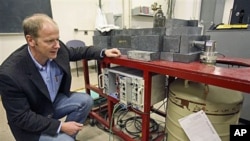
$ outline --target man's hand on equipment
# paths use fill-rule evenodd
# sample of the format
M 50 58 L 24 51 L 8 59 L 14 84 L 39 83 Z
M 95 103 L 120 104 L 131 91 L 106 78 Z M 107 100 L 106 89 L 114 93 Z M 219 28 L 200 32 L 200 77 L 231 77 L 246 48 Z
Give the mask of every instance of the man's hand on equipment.
M 116 48 L 111 48 L 113 49 L 106 49 L 105 52 L 105 56 L 110 57 L 119 57 L 121 54 L 120 50 Z

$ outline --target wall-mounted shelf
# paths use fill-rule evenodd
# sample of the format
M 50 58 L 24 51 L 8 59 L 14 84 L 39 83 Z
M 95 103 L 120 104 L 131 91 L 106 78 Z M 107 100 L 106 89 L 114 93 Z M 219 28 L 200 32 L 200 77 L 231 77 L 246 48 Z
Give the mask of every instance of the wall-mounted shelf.
M 142 16 L 149 17 L 153 17 L 153 14 L 149 14 L 139 13 L 135 13 L 137 14 L 132 14 L 132 16 Z
M 133 16 L 142 16 L 153 17 L 153 13 L 151 9 L 149 7 L 145 6 L 142 6 L 134 8 L 131 10 Z
M 153 14 L 149 14 L 139 13 L 132 13 L 132 16 L 140 16 L 151 17 L 155 16 Z
M 138 7 L 131 9 L 131 28 L 152 28 L 153 26 L 153 21 L 154 13 L 150 8 L 150 7 L 145 6 L 141 6 L 139 7 Z

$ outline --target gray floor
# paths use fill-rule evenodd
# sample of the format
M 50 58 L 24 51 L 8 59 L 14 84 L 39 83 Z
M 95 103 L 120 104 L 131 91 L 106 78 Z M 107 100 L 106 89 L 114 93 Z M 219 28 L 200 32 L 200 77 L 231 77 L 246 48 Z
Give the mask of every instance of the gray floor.
M 96 126 L 90 126 L 87 121 L 85 125 L 85 126 L 81 132 L 77 135 L 77 139 L 81 141 L 119 141 L 123 139 L 120 139 L 114 135 L 110 134 L 107 132 L 100 129 Z M 7 122 L 4 108 L 2 106 L 2 102 L 0 98 L 0 140 L 3 141 L 15 141 L 9 129 Z M 81 72 L 79 73 L 79 77 L 77 77 L 76 72 L 77 71 L 72 71 L 72 77 L 73 75 L 72 84 L 71 90 L 78 90 L 84 88 L 84 83 L 83 72 Z M 152 113 L 151 117 L 157 120 L 154 121 L 156 121 L 160 124 L 160 128 L 164 128 L 165 127 L 164 122 L 165 124 L 165 118 L 159 116 L 153 113 Z M 93 84 L 97 84 L 97 77 L 96 73 L 94 69 L 91 69 L 90 72 L 90 83 Z M 160 103 L 157 105 L 162 105 L 162 103 Z

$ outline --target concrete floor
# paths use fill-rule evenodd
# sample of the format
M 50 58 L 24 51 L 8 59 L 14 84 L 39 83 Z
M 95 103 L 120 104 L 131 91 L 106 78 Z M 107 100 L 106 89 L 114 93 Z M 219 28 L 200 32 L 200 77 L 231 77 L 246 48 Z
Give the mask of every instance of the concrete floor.
M 84 127 L 83 130 L 81 130 L 77 136 L 77 139 L 80 141 L 121 141 L 123 140 L 118 137 L 98 128 L 96 125 L 92 126 L 86 122 Z M 15 140 L 11 132 L 7 123 L 5 111 L 2 105 L 2 102 L 0 98 L 0 141 L 15 141 Z M 76 71 L 72 71 L 72 83 L 71 90 L 76 90 L 83 89 L 84 87 L 84 80 L 83 73 L 81 70 L 79 73 L 79 77 L 77 77 L 77 75 Z M 93 84 L 97 84 L 97 75 L 94 69 L 90 69 L 90 83 Z M 165 125 L 164 126 L 165 120 L 165 118 L 159 116 L 153 113 L 151 117 L 155 117 L 160 124 L 162 129 Z

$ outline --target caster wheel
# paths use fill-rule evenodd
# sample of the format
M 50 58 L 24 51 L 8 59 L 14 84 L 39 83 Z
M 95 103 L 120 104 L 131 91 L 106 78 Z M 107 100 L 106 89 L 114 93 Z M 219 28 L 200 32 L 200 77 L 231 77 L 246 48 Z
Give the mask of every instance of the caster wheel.
M 90 119 L 89 123 L 91 126 L 95 126 L 96 122 L 96 120 L 94 119 Z

